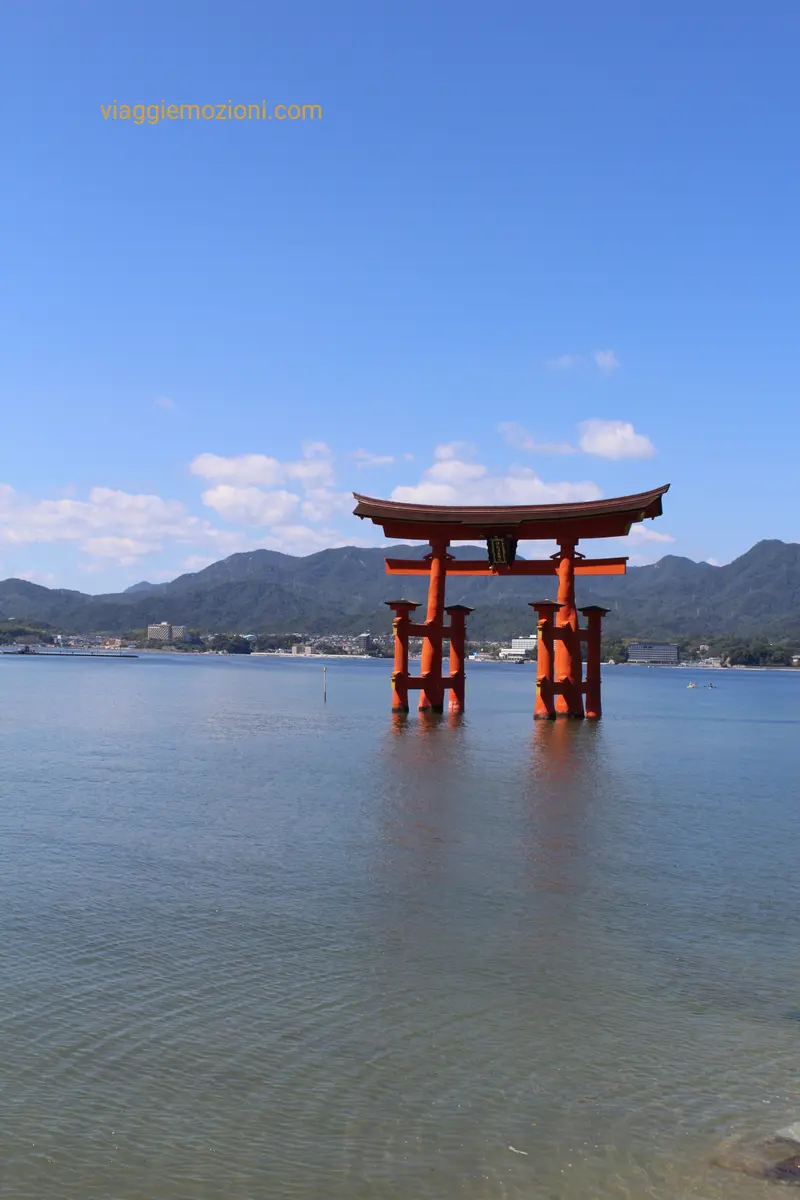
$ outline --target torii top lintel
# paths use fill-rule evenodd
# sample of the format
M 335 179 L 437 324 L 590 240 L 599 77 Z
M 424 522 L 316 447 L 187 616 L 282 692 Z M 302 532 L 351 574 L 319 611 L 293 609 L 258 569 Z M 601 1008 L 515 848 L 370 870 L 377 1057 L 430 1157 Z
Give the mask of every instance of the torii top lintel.
M 633 524 L 662 515 L 662 496 L 670 489 L 668 484 L 645 493 L 594 501 L 547 505 L 521 506 L 443 506 L 413 504 L 372 498 L 354 493 L 356 504 L 353 515 L 368 519 L 382 528 L 386 537 L 461 541 L 502 535 L 521 540 L 553 539 L 560 542 L 578 539 L 627 536 Z

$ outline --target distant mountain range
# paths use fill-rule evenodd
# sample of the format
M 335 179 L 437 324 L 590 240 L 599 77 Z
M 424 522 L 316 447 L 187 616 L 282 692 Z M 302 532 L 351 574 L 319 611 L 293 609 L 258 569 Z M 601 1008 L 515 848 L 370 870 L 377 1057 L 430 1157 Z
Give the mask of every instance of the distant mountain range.
M 426 591 L 425 577 L 387 577 L 384 572 L 384 555 L 422 558 L 428 547 L 400 546 L 387 549 L 346 547 L 324 550 L 304 558 L 264 550 L 237 554 L 164 584 L 138 583 L 120 593 L 93 596 L 64 589 L 50 589 L 16 578 L 0 582 L 0 617 L 47 625 L 63 632 L 125 632 L 164 620 L 211 632 L 258 632 L 349 633 L 390 631 L 390 615 L 383 600 L 402 596 L 422 602 Z M 633 637 L 666 637 L 722 634 L 800 635 L 800 544 L 765 539 L 730 564 L 720 567 L 668 555 L 654 565 L 630 568 L 627 576 L 577 579 L 578 601 L 582 605 L 598 602 L 611 610 L 606 621 L 607 633 Z M 526 602 L 555 594 L 555 580 L 536 578 L 449 578 L 447 603 L 465 603 L 476 610 L 469 621 L 470 634 L 477 638 L 504 638 L 533 628 L 534 617 Z M 485 547 L 453 547 L 457 557 L 485 556 Z

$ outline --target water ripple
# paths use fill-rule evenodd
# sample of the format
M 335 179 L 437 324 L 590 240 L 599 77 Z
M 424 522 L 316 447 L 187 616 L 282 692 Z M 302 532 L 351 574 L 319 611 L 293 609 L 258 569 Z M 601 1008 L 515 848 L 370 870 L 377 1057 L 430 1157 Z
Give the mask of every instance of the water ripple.
M 734 679 L 704 719 L 689 724 L 671 672 L 618 673 L 608 680 L 605 724 L 531 727 L 530 675 L 490 666 L 470 680 L 470 710 L 463 721 L 394 722 L 387 716 L 385 664 L 330 666 L 328 706 L 321 707 L 317 664 L 171 662 L 152 657 L 114 675 L 44 663 L 15 675 L 15 699 L 0 730 L 6 787 L 0 806 L 0 896 L 5 920 L 0 983 L 0 1159 L 6 1191 L 15 1200 L 142 1200 L 317 1200 L 669 1198 L 767 1197 L 769 1184 L 714 1165 L 715 1148 L 735 1138 L 756 1142 L 799 1115 L 800 970 L 794 934 L 800 889 L 794 868 L 796 682 L 753 676 Z M 749 721 L 768 710 L 775 723 Z

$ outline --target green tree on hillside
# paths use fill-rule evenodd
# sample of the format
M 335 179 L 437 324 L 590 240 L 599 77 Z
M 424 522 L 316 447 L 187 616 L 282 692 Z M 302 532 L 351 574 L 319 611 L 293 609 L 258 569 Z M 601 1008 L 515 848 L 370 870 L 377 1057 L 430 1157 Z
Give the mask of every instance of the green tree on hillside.
M 601 643 L 601 660 L 606 661 L 612 660 L 616 663 L 627 661 L 627 649 L 623 640 L 618 637 L 611 637 L 603 636 Z
M 250 641 L 239 635 L 229 635 L 221 634 L 215 636 L 211 641 L 210 646 L 212 650 L 232 654 L 250 654 L 252 650 Z

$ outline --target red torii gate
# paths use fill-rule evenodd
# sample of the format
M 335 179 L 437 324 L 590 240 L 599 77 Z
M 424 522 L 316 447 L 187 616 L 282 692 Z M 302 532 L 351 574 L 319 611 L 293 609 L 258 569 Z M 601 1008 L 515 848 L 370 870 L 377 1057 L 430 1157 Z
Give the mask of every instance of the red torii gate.
M 575 597 L 575 575 L 617 575 L 626 573 L 627 558 L 587 559 L 576 550 L 580 538 L 625 537 L 633 524 L 659 516 L 668 484 L 649 492 L 604 500 L 566 504 L 527 506 L 430 506 L 375 499 L 354 493 L 354 515 L 380 526 L 387 538 L 429 540 L 431 551 L 421 560 L 386 559 L 387 575 L 429 575 L 428 601 L 425 622 L 414 622 L 411 615 L 420 605 L 403 599 L 386 602 L 394 613 L 395 648 L 392 711 L 409 712 L 408 690 L 420 690 L 419 709 L 442 713 L 446 688 L 450 690 L 450 712 L 464 711 L 466 617 L 472 610 L 462 605 L 445 607 L 446 574 L 477 576 L 500 575 L 558 577 L 558 599 L 530 602 L 538 617 L 538 654 L 535 717 L 553 719 L 558 716 L 599 718 L 601 714 L 600 649 L 602 617 L 608 610 L 593 605 L 579 610 L 587 617 L 587 627 L 581 628 Z M 516 560 L 519 540 L 556 540 L 560 549 L 547 560 Z M 450 542 L 476 539 L 487 542 L 487 560 L 457 560 L 447 552 Z M 423 637 L 421 672 L 417 677 L 409 674 L 409 637 Z M 443 676 L 443 640 L 450 641 L 449 674 Z M 581 643 L 587 647 L 585 681 L 583 675 Z

